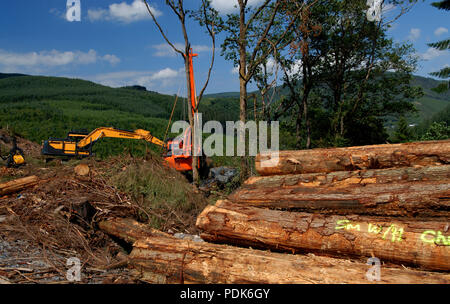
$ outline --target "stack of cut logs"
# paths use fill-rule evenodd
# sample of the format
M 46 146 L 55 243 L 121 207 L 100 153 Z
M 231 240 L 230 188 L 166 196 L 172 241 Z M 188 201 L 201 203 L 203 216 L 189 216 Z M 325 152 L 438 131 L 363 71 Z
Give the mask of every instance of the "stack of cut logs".
M 125 223 L 118 219 L 103 224 L 105 231 L 134 242 L 130 260 L 146 281 L 162 283 L 196 282 L 205 283 L 367 283 L 367 258 L 378 258 L 382 263 L 381 283 L 450 283 L 450 140 L 442 141 L 300 151 L 281 151 L 277 159 L 272 155 L 257 155 L 256 168 L 260 176 L 250 178 L 226 200 L 219 201 L 213 206 L 209 206 L 198 216 L 197 227 L 203 231 L 201 237 L 209 243 L 177 239 L 156 231 L 142 232 L 137 223 Z

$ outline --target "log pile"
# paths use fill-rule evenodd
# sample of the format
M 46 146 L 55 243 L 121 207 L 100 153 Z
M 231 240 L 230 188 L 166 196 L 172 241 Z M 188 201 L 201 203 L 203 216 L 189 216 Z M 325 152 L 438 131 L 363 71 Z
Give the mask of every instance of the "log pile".
M 400 262 L 406 265 L 419 265 L 429 269 L 450 271 L 450 253 L 448 239 L 443 233 L 448 227 L 448 221 L 442 220 L 428 221 L 384 218 L 380 217 L 326 215 L 298 212 L 289 212 L 250 207 L 225 201 L 218 201 L 215 206 L 208 206 L 198 218 L 197 226 L 207 232 L 200 235 L 204 240 L 223 243 L 234 244 L 278 251 L 297 252 L 309 252 L 332 255 L 339 257 L 346 256 L 374 256 L 384 261 Z
M 280 151 L 278 162 L 271 161 L 272 167 L 268 166 L 270 156 L 258 155 L 256 159 L 256 168 L 260 176 L 250 178 L 226 200 L 217 202 L 215 206 L 208 206 L 198 217 L 196 226 L 203 231 L 202 238 L 210 242 L 220 243 L 292 253 L 312 253 L 340 258 L 345 257 L 363 258 L 376 257 L 383 261 L 435 271 L 450 271 L 450 140 L 402 144 L 300 151 Z
M 204 232 L 200 235 L 205 242 L 182 239 L 148 228 L 131 220 L 113 219 L 100 223 L 100 228 L 105 232 L 125 240 L 134 246 L 127 262 L 145 282 L 156 283 L 368 283 L 369 257 L 381 259 L 381 276 L 375 281 L 382 283 L 450 283 L 450 141 L 373 146 L 342 149 L 322 149 L 307 151 L 280 152 L 280 161 L 275 168 L 260 166 L 263 156 L 257 156 L 257 168 L 261 176 L 251 178 L 229 197 L 205 208 L 198 217 L 196 226 Z
M 111 235 L 122 238 L 133 245 L 133 249 L 128 257 L 128 265 L 133 268 L 142 281 L 161 284 L 172 283 L 196 283 L 237 284 L 244 283 L 267 284 L 296 284 L 359 283 L 364 284 L 369 282 L 366 274 L 369 267 L 365 263 L 333 258 L 311 255 L 285 254 L 239 247 L 180 239 L 146 227 L 132 220 L 126 220 L 114 218 L 103 222 L 100 226 L 102 230 Z M 441 284 L 450 282 L 450 274 L 436 273 L 399 268 L 383 267 L 382 274 L 379 281 L 373 281 L 377 283 L 422 283 Z

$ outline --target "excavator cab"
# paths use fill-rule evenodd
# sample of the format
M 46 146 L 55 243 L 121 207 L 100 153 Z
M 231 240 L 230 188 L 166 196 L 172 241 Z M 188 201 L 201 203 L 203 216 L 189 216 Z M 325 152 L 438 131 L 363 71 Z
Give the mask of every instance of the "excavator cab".
M 166 161 L 170 167 L 174 168 L 178 171 L 192 171 L 192 157 L 190 151 L 190 146 L 186 144 L 188 138 L 186 133 L 181 139 L 180 137 L 168 139 L 166 143 L 166 150 L 163 156 Z
M 171 138 L 167 140 L 165 145 L 166 149 L 163 157 L 166 161 L 170 167 L 174 168 L 178 171 L 183 172 L 191 172 L 193 165 L 193 159 L 191 153 L 191 131 L 188 127 L 183 135 L 175 138 Z M 205 156 L 199 156 L 197 166 L 201 177 L 207 177 L 209 172 L 209 167 L 207 159 Z

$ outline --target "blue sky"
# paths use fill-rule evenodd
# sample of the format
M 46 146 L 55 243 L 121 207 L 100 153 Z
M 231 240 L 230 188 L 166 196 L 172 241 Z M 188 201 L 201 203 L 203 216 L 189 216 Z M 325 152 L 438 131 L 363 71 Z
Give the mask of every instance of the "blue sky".
M 138 0 L 81 0 L 81 22 L 69 22 L 66 18 L 66 0 L 12 1 L 3 0 L 0 4 L 0 72 L 12 72 L 36 75 L 61 76 L 86 79 L 114 87 L 137 84 L 146 86 L 148 90 L 171 94 L 179 93 L 185 95 L 185 77 L 183 73 L 183 60 L 169 49 L 146 12 Z M 431 1 L 423 1 L 418 4 L 408 13 L 395 22 L 388 33 L 398 42 L 411 41 L 421 59 L 419 68 L 415 74 L 427 76 L 429 72 L 438 70 L 445 65 L 450 65 L 450 51 L 439 52 L 428 47 L 427 43 L 441 40 L 450 37 L 450 16 L 448 12 L 438 10 L 430 5 Z M 220 56 L 220 44 L 223 37 L 219 35 L 215 66 L 207 93 L 239 91 L 238 75 L 233 70 L 233 64 Z M 204 31 L 194 23 L 187 23 L 195 53 L 199 52 L 199 57 L 194 60 L 197 91 L 207 75 L 211 53 L 210 41 Z M 179 24 L 174 15 L 166 8 L 164 0 L 149 1 L 159 21 L 174 43 L 183 43 Z M 214 6 L 222 13 L 233 11 L 233 0 L 213 0 Z M 185 0 L 187 6 L 196 5 L 198 0 Z M 250 0 L 256 2 L 262 0 Z

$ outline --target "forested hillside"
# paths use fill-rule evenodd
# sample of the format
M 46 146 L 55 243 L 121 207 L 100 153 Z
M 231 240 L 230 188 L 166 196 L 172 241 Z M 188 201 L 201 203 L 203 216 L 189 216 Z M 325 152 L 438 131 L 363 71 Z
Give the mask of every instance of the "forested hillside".
M 31 76 L 19 74 L 0 74 L 0 126 L 38 143 L 50 137 L 65 137 L 66 133 L 73 129 L 92 129 L 102 126 L 110 126 L 131 130 L 139 128 L 147 129 L 159 138 L 163 138 L 175 100 L 177 100 L 173 120 L 187 119 L 186 98 L 160 94 L 156 92 L 150 92 L 141 87 L 112 88 L 84 80 L 53 77 Z M 432 79 L 415 76 L 413 85 L 422 87 L 425 96 L 413 102 L 419 111 L 407 119 L 412 123 L 419 123 L 425 120 L 430 121 L 434 115 L 445 115 L 444 108 L 450 104 L 450 93 L 438 94 L 431 90 L 438 82 Z M 199 109 L 203 114 L 203 121 L 216 120 L 222 122 L 239 120 L 239 93 L 230 92 L 206 95 Z M 145 144 L 126 140 L 105 139 L 95 147 L 99 156 L 122 153 L 125 149 L 140 154 L 145 148 Z M 254 98 L 248 98 L 248 118 L 253 119 Z M 281 147 L 289 148 L 289 138 L 282 138 Z M 287 92 L 280 86 L 277 90 L 277 99 Z M 258 92 L 252 92 L 248 96 L 258 96 Z M 391 121 L 391 128 L 395 129 L 395 120 Z

